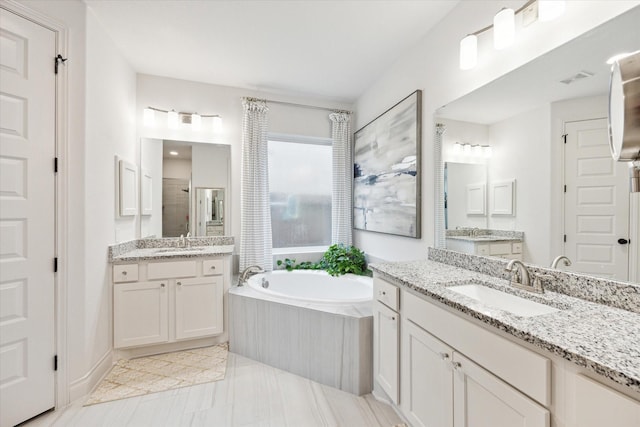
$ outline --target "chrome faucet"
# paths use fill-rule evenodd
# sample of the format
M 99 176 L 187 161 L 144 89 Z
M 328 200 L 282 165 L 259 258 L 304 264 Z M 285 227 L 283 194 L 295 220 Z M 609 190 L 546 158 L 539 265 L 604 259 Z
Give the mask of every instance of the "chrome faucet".
M 247 281 L 250 276 L 261 273 L 264 273 L 265 271 L 263 268 L 257 265 L 253 265 L 244 269 L 240 275 L 238 282 L 238 286 L 243 286 Z
M 556 269 L 560 261 L 563 261 L 564 266 L 571 266 L 572 264 L 569 258 L 563 255 L 559 255 L 561 256 L 558 256 L 553 260 L 551 264 L 551 268 Z
M 178 241 L 177 246 L 177 247 L 181 248 L 185 247 L 185 238 L 183 234 L 181 234 Z
M 473 237 L 477 237 L 479 235 L 480 231 L 478 227 L 475 227 L 470 230 L 470 236 Z

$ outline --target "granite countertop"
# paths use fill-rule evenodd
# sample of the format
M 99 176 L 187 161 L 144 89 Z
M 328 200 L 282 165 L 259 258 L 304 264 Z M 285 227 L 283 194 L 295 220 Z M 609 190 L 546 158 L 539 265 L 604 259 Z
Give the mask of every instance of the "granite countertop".
M 547 291 L 543 294 L 535 294 L 513 288 L 503 279 L 432 261 L 423 260 L 408 262 L 371 264 L 370 268 L 384 278 L 442 303 L 457 311 L 469 315 L 493 328 L 498 329 L 614 381 L 640 393 L 640 314 L 584 300 L 559 293 Z M 452 291 L 447 287 L 471 280 L 558 308 L 558 312 L 531 317 L 520 317 L 505 311 L 489 308 L 475 300 Z
M 446 239 L 459 240 L 463 241 L 476 242 L 495 242 L 500 241 L 521 242 L 523 238 L 506 236 L 494 235 L 480 235 L 478 236 L 447 236 Z
M 115 263 L 154 260 L 183 259 L 188 258 L 198 258 L 214 256 L 227 255 L 232 254 L 235 245 L 212 245 L 208 246 L 193 246 L 190 248 L 164 247 L 158 248 L 135 248 L 116 256 L 112 257 L 111 262 Z

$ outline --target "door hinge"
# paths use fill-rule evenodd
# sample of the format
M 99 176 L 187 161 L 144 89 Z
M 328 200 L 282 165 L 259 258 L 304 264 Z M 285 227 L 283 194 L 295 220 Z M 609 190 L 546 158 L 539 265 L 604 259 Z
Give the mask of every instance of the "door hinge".
M 567 191 L 567 185 L 564 185 L 564 193 L 568 192 Z
M 563 134 L 562 136 L 564 144 L 568 143 L 567 142 L 567 135 L 569 134 Z
M 54 173 L 57 173 L 58 171 L 58 159 L 56 156 L 54 159 Z
M 54 272 L 55 274 L 58 270 L 58 259 L 56 256 L 54 259 Z
M 62 55 L 58 54 L 54 59 L 54 72 L 57 76 L 58 73 L 59 65 L 61 62 L 64 66 L 64 63 L 69 59 L 67 58 L 63 58 Z
M 58 356 L 56 355 L 54 355 L 54 359 L 53 361 L 54 367 L 54 371 L 57 371 L 58 369 Z
M 567 235 L 565 234 L 563 239 L 566 244 L 567 239 Z

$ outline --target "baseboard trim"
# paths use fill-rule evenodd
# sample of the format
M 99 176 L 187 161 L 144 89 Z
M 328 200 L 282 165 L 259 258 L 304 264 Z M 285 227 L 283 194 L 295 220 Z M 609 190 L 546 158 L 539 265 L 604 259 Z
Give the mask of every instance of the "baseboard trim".
M 90 393 L 96 386 L 108 373 L 113 365 L 113 361 L 112 350 L 108 350 L 99 360 L 83 377 L 70 383 L 69 392 L 70 402 L 73 402 L 81 398 L 90 394 Z

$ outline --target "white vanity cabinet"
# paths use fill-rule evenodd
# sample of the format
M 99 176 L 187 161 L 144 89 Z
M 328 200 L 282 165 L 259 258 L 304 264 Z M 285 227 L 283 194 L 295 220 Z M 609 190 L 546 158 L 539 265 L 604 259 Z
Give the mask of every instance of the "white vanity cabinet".
M 224 333 L 224 295 L 228 282 L 226 261 L 223 257 L 213 258 L 182 259 L 169 261 L 143 261 L 133 264 L 117 264 L 113 266 L 114 290 L 114 348 L 119 349 L 155 344 L 170 343 L 183 340 L 214 336 Z
M 471 427 L 476 426 L 507 427 L 550 427 L 551 382 L 551 363 L 548 359 L 466 320 L 404 289 L 397 294 L 395 310 L 380 302 L 382 291 L 388 297 L 389 289 L 400 289 L 378 277 L 374 277 L 374 377 L 377 383 L 389 396 L 413 426 Z M 400 345 L 393 345 L 397 336 L 399 323 L 386 320 L 383 316 L 391 316 L 402 320 Z M 397 374 L 399 359 L 399 384 L 393 374 Z
M 522 261 L 523 258 L 522 253 L 523 245 L 522 241 L 479 241 L 448 238 L 446 240 L 446 248 L 452 250 L 460 252 L 483 256 L 490 256 L 508 259 L 516 259 Z
M 635 427 L 640 426 L 640 402 L 623 395 L 583 375 L 578 374 L 573 377 L 575 390 L 575 404 L 572 411 L 576 426 L 583 427 L 600 427 L 605 426 L 628 427 Z
M 375 299 L 373 307 L 374 327 L 374 379 L 392 401 L 397 404 L 399 397 L 399 348 L 400 340 L 399 329 L 400 321 L 398 311 L 399 289 L 385 281 L 374 279 L 374 293 Z

